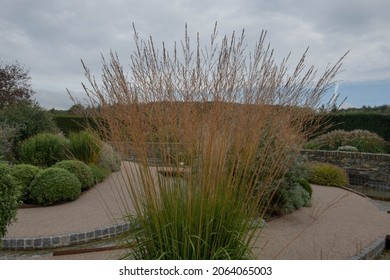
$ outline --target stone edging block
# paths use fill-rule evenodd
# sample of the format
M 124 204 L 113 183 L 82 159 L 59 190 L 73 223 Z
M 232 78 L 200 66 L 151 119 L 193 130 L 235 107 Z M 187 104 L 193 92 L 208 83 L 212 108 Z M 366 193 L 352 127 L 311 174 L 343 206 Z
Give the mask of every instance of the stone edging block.
M 87 232 L 73 233 L 57 236 L 48 236 L 28 238 L 4 238 L 2 241 L 2 249 L 13 250 L 24 250 L 41 249 L 45 249 L 61 247 L 65 247 L 71 245 L 75 245 L 97 240 L 114 237 L 130 229 L 130 223 L 125 223 L 116 225 L 99 229 L 92 230 Z
M 365 248 L 357 254 L 349 258 L 349 260 L 368 260 L 373 259 L 379 255 L 386 247 L 386 237 L 380 237 L 371 244 Z

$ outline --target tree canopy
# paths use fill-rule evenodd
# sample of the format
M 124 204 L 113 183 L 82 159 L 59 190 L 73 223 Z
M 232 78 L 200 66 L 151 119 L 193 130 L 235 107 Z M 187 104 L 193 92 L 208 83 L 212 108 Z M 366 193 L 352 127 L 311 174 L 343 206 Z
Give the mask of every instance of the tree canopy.
M 31 78 L 29 75 L 29 70 L 25 69 L 20 63 L 16 61 L 15 63 L 0 63 L 0 109 L 5 107 L 9 105 L 17 103 L 21 101 L 30 101 L 32 96 L 34 92 L 31 86 Z

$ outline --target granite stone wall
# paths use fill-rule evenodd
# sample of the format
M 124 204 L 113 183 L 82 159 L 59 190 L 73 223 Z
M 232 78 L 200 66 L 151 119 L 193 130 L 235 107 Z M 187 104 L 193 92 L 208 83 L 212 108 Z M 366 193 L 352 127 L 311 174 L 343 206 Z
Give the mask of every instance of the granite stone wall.
M 358 186 L 365 185 L 375 187 L 385 188 L 390 190 L 390 154 L 384 154 L 361 153 L 351 152 L 331 151 L 313 150 L 302 150 L 301 154 L 307 157 L 308 161 L 324 162 L 333 164 L 345 169 L 349 176 L 350 184 Z

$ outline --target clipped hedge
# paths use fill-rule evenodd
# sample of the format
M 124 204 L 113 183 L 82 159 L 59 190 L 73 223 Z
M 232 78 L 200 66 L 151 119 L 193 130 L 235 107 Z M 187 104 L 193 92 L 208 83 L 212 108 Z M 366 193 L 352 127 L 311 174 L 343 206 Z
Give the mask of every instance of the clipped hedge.
M 63 160 L 65 161 L 58 162 L 54 165 L 53 166 L 53 167 L 58 168 L 62 168 L 70 172 L 75 175 L 81 184 L 81 190 L 85 190 L 88 189 L 94 185 L 94 176 L 91 170 L 88 165 L 87 165 L 83 162 L 76 160 Z
M 96 128 L 96 126 L 95 121 L 91 118 L 81 116 L 73 115 L 53 115 L 53 119 L 57 125 L 58 128 L 68 137 L 71 133 L 83 131 L 86 127 L 89 127 Z
M 334 125 L 325 132 L 336 130 L 343 130 L 350 131 L 358 129 L 365 130 L 375 133 L 382 137 L 387 141 L 390 141 L 390 114 L 386 114 L 363 112 L 340 112 L 336 113 L 329 114 L 328 122 Z
M 81 184 L 75 175 L 65 169 L 61 168 L 50 167 L 38 173 L 32 182 L 30 186 L 30 197 L 34 203 L 45 205 L 49 205 L 56 202 L 67 201 L 75 200 L 81 193 Z

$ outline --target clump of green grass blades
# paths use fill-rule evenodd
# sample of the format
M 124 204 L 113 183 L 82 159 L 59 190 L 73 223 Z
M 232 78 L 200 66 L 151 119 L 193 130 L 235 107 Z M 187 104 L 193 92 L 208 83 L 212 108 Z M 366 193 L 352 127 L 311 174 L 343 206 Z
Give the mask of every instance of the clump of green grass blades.
M 69 134 L 69 150 L 70 158 L 76 159 L 82 161 L 87 164 L 92 164 L 90 163 L 96 164 L 98 160 L 102 150 L 102 145 L 101 141 L 90 132 L 88 131 L 80 131 L 82 132 L 77 132 Z

